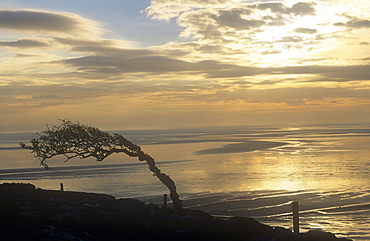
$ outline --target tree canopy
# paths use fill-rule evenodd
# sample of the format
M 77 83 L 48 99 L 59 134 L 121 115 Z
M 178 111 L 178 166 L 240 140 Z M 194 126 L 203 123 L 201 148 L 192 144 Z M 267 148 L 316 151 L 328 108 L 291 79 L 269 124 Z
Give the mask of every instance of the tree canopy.
M 83 159 L 90 157 L 94 157 L 98 161 L 102 161 L 113 153 L 124 153 L 131 157 L 137 157 L 139 161 L 144 161 L 148 164 L 149 168 L 157 177 L 170 191 L 170 196 L 173 202 L 174 208 L 176 211 L 182 210 L 182 205 L 176 190 L 176 186 L 173 180 L 167 175 L 163 173 L 156 167 L 154 159 L 149 155 L 143 152 L 140 146 L 134 144 L 119 134 L 112 134 L 103 131 L 97 128 L 72 122 L 69 120 L 63 120 L 59 126 L 48 127 L 42 134 L 38 134 L 38 138 L 31 139 L 29 143 L 20 143 L 21 147 L 25 149 L 30 149 L 39 160 L 41 165 L 48 169 L 47 160 L 55 156 L 62 155 L 66 157 L 66 161 L 76 157 Z

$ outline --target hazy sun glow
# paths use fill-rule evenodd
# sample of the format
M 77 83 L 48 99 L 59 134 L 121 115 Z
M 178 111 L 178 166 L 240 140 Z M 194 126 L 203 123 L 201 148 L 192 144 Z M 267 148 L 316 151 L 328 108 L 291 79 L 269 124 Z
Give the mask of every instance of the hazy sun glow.
M 2 131 L 39 128 L 40 123 L 53 122 L 59 118 L 95 121 L 91 124 L 106 126 L 117 125 L 135 128 L 153 127 L 223 125 L 299 122 L 314 119 L 318 122 L 346 122 L 366 123 L 370 117 L 364 109 L 368 108 L 370 90 L 368 70 L 370 51 L 368 37 L 370 33 L 370 21 L 367 14 L 370 4 L 366 1 L 241 1 L 185 1 L 154 0 L 147 2 L 139 1 L 125 5 L 115 3 L 100 5 L 94 10 L 84 3 L 79 3 L 73 8 L 67 5 L 55 5 L 37 0 L 31 3 L 24 0 L 0 3 L 1 47 L 0 77 L 1 93 Z

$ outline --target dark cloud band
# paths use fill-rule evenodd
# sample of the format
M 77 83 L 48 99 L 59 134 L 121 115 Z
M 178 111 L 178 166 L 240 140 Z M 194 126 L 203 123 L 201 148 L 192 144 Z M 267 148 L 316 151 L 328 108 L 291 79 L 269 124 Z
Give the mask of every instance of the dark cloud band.
M 22 10 L 18 11 L 0 10 L 0 29 L 10 30 L 17 31 L 30 31 L 53 32 L 73 33 L 77 33 L 80 31 L 85 31 L 88 26 L 83 20 L 84 19 L 77 15 L 69 13 L 62 13 L 48 12 L 34 11 Z

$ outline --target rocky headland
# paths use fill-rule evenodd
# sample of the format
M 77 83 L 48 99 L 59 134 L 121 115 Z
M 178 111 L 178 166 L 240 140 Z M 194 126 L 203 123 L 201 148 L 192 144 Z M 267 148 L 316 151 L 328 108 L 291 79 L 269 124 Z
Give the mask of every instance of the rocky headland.
M 234 217 L 226 220 L 213 217 L 205 212 L 193 210 L 185 210 L 180 215 L 169 209 L 165 209 L 153 204 L 146 204 L 135 199 L 117 199 L 110 195 L 67 191 L 44 190 L 37 188 L 31 184 L 4 183 L 0 185 L 0 234 L 1 240 L 63 240 L 82 241 L 144 240 L 154 241 L 161 240 L 183 241 L 188 240 L 194 241 L 198 240 L 253 241 L 347 241 L 350 239 L 338 238 L 333 234 L 321 231 L 310 231 L 306 233 L 294 234 L 291 230 L 280 227 L 271 227 L 260 223 L 253 219 L 245 217 Z

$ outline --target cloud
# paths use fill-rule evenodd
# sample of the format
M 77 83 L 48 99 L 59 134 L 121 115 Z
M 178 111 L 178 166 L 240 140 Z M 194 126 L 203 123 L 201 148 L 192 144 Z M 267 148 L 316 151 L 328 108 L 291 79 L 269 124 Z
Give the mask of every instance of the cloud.
M 84 39 L 66 38 L 57 37 L 54 38 L 55 42 L 62 44 L 70 48 L 70 52 L 78 52 L 87 54 L 108 55 L 112 54 L 115 55 L 132 56 L 130 55 L 137 56 L 159 55 L 154 50 L 146 49 L 128 48 L 132 46 L 132 42 L 128 41 L 119 41 L 107 39 L 88 40 Z
M 285 36 L 287 37 L 283 37 L 279 40 L 276 41 L 281 42 L 296 42 L 294 43 L 298 42 L 302 42 L 303 40 L 302 38 L 295 36 Z
M 307 19 L 313 15 L 318 14 L 315 3 L 299 2 L 290 5 L 284 2 L 262 2 L 236 1 L 232 4 L 216 5 L 222 3 L 218 2 L 213 5 L 200 4 L 196 1 L 187 1 L 189 8 L 181 12 L 177 12 L 175 21 L 185 29 L 181 32 L 180 37 L 185 37 L 184 41 L 175 41 L 156 48 L 164 51 L 171 49 L 174 57 L 176 52 L 181 53 L 176 56 L 185 59 L 191 59 L 192 61 L 202 59 L 226 59 L 230 61 L 238 62 L 242 60 L 246 63 L 263 64 L 267 64 L 266 60 L 269 61 L 279 57 L 276 55 L 286 56 L 290 53 L 304 57 L 309 53 L 306 49 L 324 46 L 328 38 L 326 34 L 327 29 L 322 32 L 323 26 L 327 23 L 319 22 L 314 22 Z M 152 4 L 167 2 L 169 4 L 170 1 L 165 1 L 153 0 Z M 270 53 L 275 56 L 268 60 L 267 57 Z M 157 5 L 156 10 L 161 13 L 161 7 Z M 291 36 L 293 32 L 301 35 L 298 36 Z M 315 38 L 319 33 L 322 38 Z M 170 4 L 176 5 L 176 1 Z M 303 26 L 298 26 L 300 22 Z M 190 2 L 194 4 L 190 6 Z
M 313 35 L 320 33 L 319 29 L 308 27 L 290 27 L 289 23 L 300 20 L 303 16 L 316 14 L 315 4 L 300 2 L 290 6 L 279 2 L 257 3 L 235 2 L 233 6 L 226 1 L 189 1 L 171 1 L 172 6 L 184 3 L 189 9 L 179 15 L 177 22 L 187 29 L 184 30 L 199 38 L 183 42 L 172 42 L 168 44 L 147 49 L 128 49 L 123 42 L 101 38 L 76 38 L 69 36 L 52 36 L 53 41 L 59 46 L 67 47 L 68 52 L 77 57 L 63 57 L 49 63 L 60 64 L 59 67 L 67 66 L 68 70 L 75 69 L 76 71 L 63 74 L 86 79 L 116 79 L 131 73 L 149 76 L 166 73 L 191 74 L 208 78 L 232 78 L 269 75 L 310 75 L 318 77 L 312 79 L 329 79 L 336 82 L 358 80 L 363 80 L 368 78 L 360 65 L 355 67 L 361 70 L 350 76 L 344 67 L 339 67 L 333 72 L 334 66 L 288 67 L 281 68 L 273 67 L 257 67 L 256 63 L 265 61 L 270 56 L 278 58 L 290 50 L 310 49 L 309 47 L 316 47 L 318 42 L 325 41 L 325 36 L 318 41 Z M 54 31 L 55 29 L 72 33 L 85 24 L 96 27 L 91 21 L 74 14 L 22 10 L 24 11 L 6 11 L 0 18 L 9 20 L 0 22 L 0 26 L 15 29 L 41 30 Z M 21 39 L 16 41 L 2 41 L 0 45 L 9 47 L 28 48 L 45 46 L 46 41 Z M 166 0 L 156 0 L 152 4 L 157 4 L 158 10 L 170 2 Z M 267 35 L 272 39 L 257 38 L 256 35 L 271 30 L 275 30 Z M 44 22 L 44 20 L 59 21 L 56 27 Z M 11 23 L 12 14 L 21 18 Z M 26 28 L 23 24 L 26 18 L 29 23 Z M 291 36 L 293 31 L 298 36 Z M 215 58 L 219 61 L 209 61 Z M 282 24 L 286 26 L 278 27 Z
M 289 13 L 293 13 L 293 14 L 301 16 L 308 15 L 314 15 L 316 12 L 315 8 L 313 6 L 316 4 L 312 3 L 308 3 L 301 2 L 294 4 L 288 11 Z
M 351 16 L 345 15 L 347 18 L 352 19 L 346 22 L 345 23 L 341 22 L 334 23 L 334 26 L 344 27 L 353 28 L 370 28 L 370 20 L 364 19 L 358 19 L 357 17 L 353 17 Z
M 292 14 L 301 16 L 308 15 L 314 15 L 316 12 L 315 8 L 312 6 L 316 5 L 312 3 L 299 2 L 295 4 L 290 8 L 284 5 L 283 3 L 279 2 L 270 2 L 268 3 L 261 3 L 254 6 L 258 9 L 263 10 L 269 9 L 272 13 L 288 14 Z
M 369 74 L 370 65 L 367 36 L 368 21 L 365 16 L 352 11 L 353 18 L 330 9 L 331 4 L 291 1 L 169 0 L 151 0 L 151 6 L 145 11 L 154 19 L 171 20 L 170 28 L 176 23 L 184 30 L 179 38 L 163 45 L 138 49 L 128 41 L 105 38 L 99 24 L 76 14 L 34 10 L 0 11 L 0 30 L 7 33 L 0 43 L 5 50 L 2 55 L 0 81 L 0 113 L 12 113 L 8 119 L 21 119 L 28 122 L 27 113 L 32 113 L 38 118 L 59 118 L 82 116 L 88 121 L 104 116 L 105 120 L 119 119 L 120 125 L 123 119 L 132 124 L 138 120 L 145 126 L 154 115 L 160 123 L 169 117 L 183 122 L 193 119 L 195 112 L 202 113 L 206 124 L 223 117 L 226 123 L 235 116 L 243 124 L 257 113 L 264 113 L 260 119 L 276 120 L 269 114 L 273 112 L 280 116 L 290 111 L 294 116 L 307 111 L 305 118 L 317 111 L 336 113 L 338 117 L 345 116 L 341 110 L 347 108 L 347 113 L 363 113 L 370 103 Z M 348 31 L 332 25 L 336 22 L 343 27 L 362 31 Z M 352 45 L 356 45 L 360 53 L 356 52 Z M 206 115 L 212 112 L 212 118 Z M 347 115 L 349 119 L 356 115 Z M 291 118 L 284 116 L 284 121 Z
M 249 88 L 253 85 L 242 83 L 226 83 L 222 84 L 212 81 L 173 81 L 165 83 L 160 83 L 141 81 L 121 81 L 91 82 L 83 84 L 72 83 L 66 84 L 40 84 L 29 81 L 14 83 L 4 86 L 0 90 L 1 95 L 0 99 L 3 104 L 0 108 L 3 113 L 25 110 L 33 110 L 48 107 L 62 106 L 66 109 L 89 103 L 99 103 L 95 108 L 120 108 L 114 102 L 130 103 L 129 108 L 135 109 L 142 104 L 147 105 L 153 103 L 191 104 L 187 107 L 191 109 L 203 102 L 206 109 L 212 106 L 229 107 L 237 104 L 244 108 L 254 108 L 259 105 L 263 108 L 272 108 L 276 105 L 282 104 L 287 108 L 304 108 L 309 107 L 313 108 L 328 105 L 339 108 L 343 105 L 364 104 L 370 100 L 370 89 L 362 89 L 315 87 L 292 87 L 270 88 L 266 86 L 262 89 Z M 140 98 L 141 102 L 135 103 Z M 236 84 L 240 86 L 235 89 Z M 172 108 L 177 108 L 175 104 Z
M 370 21 L 368 20 L 353 20 L 348 22 L 347 21 L 346 25 L 353 28 L 370 28 Z
M 214 79 L 262 76 L 270 75 L 274 76 L 285 75 L 312 75 L 311 80 L 325 79 L 335 82 L 343 82 L 357 80 L 365 80 L 369 78 L 362 66 L 352 65 L 356 70 L 356 74 L 342 66 L 313 66 L 308 67 L 301 66 L 289 67 L 288 62 L 286 67 L 258 67 L 256 57 L 284 55 L 289 49 L 302 49 L 317 43 L 312 36 L 320 31 L 316 28 L 302 27 L 293 27 L 285 35 L 277 31 L 271 40 L 258 39 L 256 35 L 277 27 L 283 23 L 298 19 L 305 15 L 316 14 L 314 4 L 298 2 L 290 7 L 281 3 L 241 3 L 225 8 L 215 8 L 213 5 L 226 4 L 226 1 L 218 1 L 200 2 L 188 1 L 189 6 L 193 3 L 203 7 L 210 3 L 211 8 L 194 9 L 182 14 L 177 20 L 183 26 L 194 35 L 198 37 L 187 42 L 173 42 L 168 44 L 147 49 L 130 49 L 124 46 L 127 42 L 100 38 L 77 38 L 69 36 L 59 35 L 48 38 L 53 40 L 56 45 L 71 53 L 70 57 L 61 56 L 45 63 L 59 64 L 57 68 L 67 72 L 57 74 L 70 78 L 115 80 L 132 73 L 140 76 L 154 76 L 162 74 L 192 74 L 197 78 Z M 96 26 L 91 21 L 73 14 L 22 10 L 24 11 L 3 11 L 0 19 L 8 19 L 0 23 L 0 27 L 21 30 L 25 29 L 36 30 L 54 31 L 73 33 L 83 25 Z M 0 41 L 1 46 L 22 48 L 45 47 L 50 42 L 37 39 L 22 39 L 14 41 Z M 9 21 L 15 16 L 21 17 L 13 22 Z M 290 36 L 293 31 L 299 36 Z M 52 27 L 54 21 L 61 22 Z M 26 21 L 30 22 L 25 26 L 21 25 Z M 287 25 L 277 29 L 287 29 Z M 287 19 L 281 15 L 290 15 Z M 267 81 L 264 79 L 253 83 Z M 43 22 L 50 19 L 49 23 Z
M 273 103 L 277 104 L 282 103 L 294 106 L 301 105 L 317 104 L 317 101 L 323 101 L 327 103 L 335 100 L 355 98 L 359 100 L 370 101 L 370 89 L 360 89 L 336 88 L 314 87 L 305 87 L 297 88 L 287 87 L 285 88 L 263 89 L 249 89 L 221 90 L 216 92 L 215 96 L 223 100 L 242 100 L 248 103 Z
M 228 65 L 228 68 L 219 69 L 218 71 L 209 72 L 207 77 L 214 78 L 230 78 L 250 76 L 267 75 L 310 75 L 317 76 L 316 79 L 319 77 L 323 77 L 327 78 L 326 81 L 337 82 L 344 82 L 362 80 L 370 80 L 370 75 L 368 70 L 370 67 L 370 65 L 335 66 L 315 65 L 305 66 L 297 66 L 275 67 L 269 67 L 265 68 L 257 67 L 248 67 L 233 65 Z M 320 79 L 318 82 L 323 80 Z
M 5 30 L 21 32 L 56 33 L 72 34 L 79 35 L 82 33 L 97 33 L 101 31 L 97 27 L 97 23 L 91 20 L 86 19 L 78 15 L 70 13 L 46 12 L 27 10 L 10 11 L 8 10 L 0 10 L 0 28 Z
M 23 48 L 34 48 L 45 47 L 49 46 L 49 44 L 42 41 L 37 40 L 21 39 L 22 40 L 12 41 L 0 41 L 0 46 L 8 47 Z
M 310 34 L 314 34 L 318 32 L 316 29 L 306 28 L 297 28 L 293 30 L 295 31 L 293 32 L 299 33 Z
M 145 55 L 145 51 L 141 50 L 128 50 L 125 55 L 125 50 L 121 49 L 117 51 L 119 54 L 114 53 L 108 54 L 105 51 L 104 55 L 96 55 L 74 58 L 58 61 L 72 66 L 78 68 L 79 71 L 83 71 L 89 74 L 93 73 L 93 74 L 102 78 L 106 78 L 110 76 L 116 76 L 120 74 L 131 73 L 145 73 L 155 75 L 166 73 L 182 73 L 191 72 L 199 74 L 208 73 L 219 70 L 232 68 L 232 65 L 223 64 L 217 61 L 201 61 L 194 63 L 182 60 L 175 59 L 164 56 L 152 55 L 153 52 L 148 51 L 149 55 Z
M 195 11 L 198 9 L 206 9 L 204 8 L 212 9 L 239 8 L 241 7 L 256 8 L 260 10 L 264 10 L 269 9 L 272 13 L 291 14 L 302 16 L 307 15 L 312 15 L 316 12 L 314 7 L 314 3 L 299 2 L 295 4 L 290 8 L 279 2 L 263 3 L 251 3 L 235 0 L 173 0 L 152 0 L 151 4 L 148 8 L 144 9 L 148 16 L 150 16 L 155 19 L 163 20 L 167 20 L 178 17 L 184 12 Z
M 199 38 L 183 42 L 173 42 L 172 46 L 165 45 L 150 49 L 139 49 L 127 50 L 134 45 L 127 41 L 121 41 L 105 39 L 101 36 L 102 30 L 98 28 L 98 23 L 71 13 L 45 12 L 36 10 L 0 11 L 0 29 L 37 34 L 46 34 L 48 39 L 42 40 L 23 39 L 1 42 L 2 46 L 22 48 L 45 47 L 53 40 L 53 47 L 71 53 L 83 53 L 79 58 L 70 58 L 60 62 L 76 67 L 82 72 L 111 74 L 116 73 L 139 72 L 138 67 L 132 66 L 128 61 L 143 67 L 142 73 L 178 72 L 182 70 L 200 72 L 200 70 L 214 67 L 200 62 L 204 60 L 213 59 L 212 55 L 233 57 L 250 52 L 259 52 L 261 55 L 283 53 L 281 49 L 275 47 L 274 44 L 285 42 L 296 43 L 304 41 L 303 37 L 284 36 L 267 44 L 256 40 L 254 34 L 265 31 L 267 27 L 282 26 L 293 18 L 315 13 L 313 4 L 300 2 L 289 7 L 281 3 L 249 3 L 238 1 L 214 0 L 203 1 L 197 0 L 153 0 L 147 12 L 163 14 L 173 12 L 177 17 L 177 23 L 186 29 L 181 35 Z M 295 29 L 300 33 L 313 33 L 313 28 Z M 92 32 L 96 34 L 91 37 L 75 37 Z M 194 53 L 199 59 L 195 61 L 188 58 Z M 238 44 L 246 45 L 238 48 L 234 48 Z M 150 66 L 158 66 L 158 72 Z M 161 61 L 166 64 L 161 65 L 155 61 Z M 291 15 L 289 18 L 282 15 Z M 265 11 L 270 9 L 270 13 Z
M 28 54 L 23 54 L 18 53 L 17 52 L 16 57 L 26 58 L 25 57 L 27 58 L 28 57 L 37 57 L 40 55 Z
M 178 17 L 182 13 L 191 10 L 204 8 L 221 7 L 225 7 L 236 4 L 240 1 L 237 0 L 152 0 L 149 7 L 144 10 L 148 15 L 155 19 L 164 20 L 168 20 L 172 18 Z
M 125 47 L 127 48 L 135 46 L 135 43 L 131 41 L 121 40 L 116 40 L 100 38 L 92 39 L 94 38 L 85 39 L 87 38 L 81 38 L 61 37 L 54 37 L 53 39 L 58 43 L 75 48 L 79 48 L 81 52 L 85 52 L 85 51 L 90 48 L 92 49 L 105 48 L 104 51 L 109 51 L 107 50 L 111 47 L 115 48 L 115 52 L 116 51 L 120 48 Z M 85 48 L 86 50 L 82 50 Z
M 246 19 L 242 18 L 242 15 L 245 15 L 251 13 L 247 10 L 234 10 L 232 11 L 220 11 L 218 16 L 213 15 L 213 17 L 217 22 L 220 26 L 226 26 L 234 28 L 240 30 L 246 29 L 257 28 L 265 24 L 266 23 L 262 20 Z
M 95 47 L 76 47 L 74 51 L 80 51 L 92 54 L 87 56 L 65 59 L 57 62 L 77 68 L 81 74 L 86 74 L 86 78 L 91 78 L 91 74 L 101 79 L 120 76 L 129 73 L 142 73 L 148 75 L 156 75 L 166 73 L 190 73 L 204 76 L 210 78 L 229 78 L 253 76 L 266 75 L 309 75 L 316 76 L 316 79 L 326 78 L 333 82 L 339 82 L 359 80 L 370 80 L 370 76 L 368 71 L 370 65 L 331 66 L 320 65 L 300 66 L 270 67 L 242 66 L 237 64 L 227 63 L 212 60 L 188 61 L 179 59 L 164 55 L 160 51 L 137 49 L 126 49 L 110 47 Z M 290 42 L 297 42 L 302 41 L 298 38 L 284 38 L 279 41 Z
M 276 13 L 287 13 L 288 11 L 288 9 L 283 3 L 279 2 L 274 2 L 270 3 L 262 3 L 257 5 L 257 8 L 261 10 L 264 10 L 269 9 L 271 12 Z

